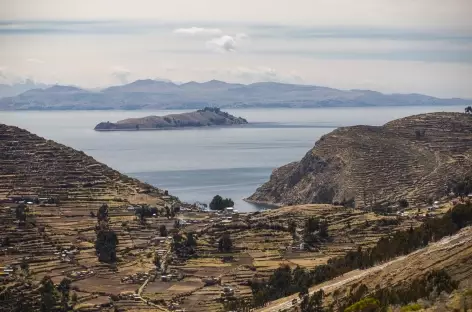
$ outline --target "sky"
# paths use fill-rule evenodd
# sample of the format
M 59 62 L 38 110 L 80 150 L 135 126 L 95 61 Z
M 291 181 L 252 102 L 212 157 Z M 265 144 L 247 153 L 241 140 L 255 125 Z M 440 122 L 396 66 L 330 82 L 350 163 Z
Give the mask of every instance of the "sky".
M 343 89 L 368 89 L 389 93 L 422 93 L 440 97 L 457 97 L 472 98 L 472 0 L 226 0 L 28 0 L 0 0 L 0 83 L 13 83 L 31 79 L 39 82 L 64 84 L 92 88 L 128 83 L 138 79 L 165 79 L 177 82 L 219 80 L 244 83 L 267 81 L 320 85 Z

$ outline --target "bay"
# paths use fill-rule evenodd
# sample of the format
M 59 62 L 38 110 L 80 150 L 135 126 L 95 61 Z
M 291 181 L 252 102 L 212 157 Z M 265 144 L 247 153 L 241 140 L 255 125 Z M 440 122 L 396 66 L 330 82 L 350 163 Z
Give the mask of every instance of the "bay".
M 381 125 L 391 120 L 415 114 L 439 111 L 455 111 L 462 112 L 464 108 L 455 106 L 441 107 L 368 107 L 346 108 L 280 109 L 244 109 L 226 110 L 231 114 L 245 118 L 253 125 L 241 127 L 210 128 L 158 131 L 99 132 L 92 130 L 96 124 L 103 121 L 116 121 L 127 118 L 186 112 L 181 110 L 135 111 L 18 111 L 0 112 L 0 122 L 26 129 L 38 135 L 83 151 L 98 160 L 121 172 L 167 190 L 184 201 L 208 203 L 215 194 L 231 198 L 235 201 L 235 208 L 241 211 L 253 211 L 261 208 L 241 200 L 252 194 L 258 186 L 267 181 L 273 169 L 290 162 L 300 160 L 314 145 L 321 136 L 341 126 L 362 125 Z

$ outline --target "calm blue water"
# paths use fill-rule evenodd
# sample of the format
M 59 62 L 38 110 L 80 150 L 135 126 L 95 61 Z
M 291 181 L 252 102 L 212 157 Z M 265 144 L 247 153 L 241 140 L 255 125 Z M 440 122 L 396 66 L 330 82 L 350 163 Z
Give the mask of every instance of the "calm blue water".
M 317 139 L 337 127 L 361 124 L 380 125 L 390 120 L 418 113 L 438 111 L 463 111 L 463 107 L 385 107 L 383 108 L 343 108 L 227 110 L 232 114 L 243 117 L 256 124 L 248 127 L 174 130 L 168 131 L 113 132 L 94 132 L 93 127 L 101 121 L 115 121 L 127 118 L 176 113 L 184 111 L 118 111 L 0 112 L 0 122 L 21 127 L 41 136 L 81 150 L 115 169 L 169 191 L 184 201 L 193 202 L 198 201 L 208 203 L 215 194 L 234 199 L 239 211 L 251 211 L 258 208 L 241 200 L 252 194 L 258 186 L 267 181 L 273 169 L 287 163 L 299 160 L 313 146 Z

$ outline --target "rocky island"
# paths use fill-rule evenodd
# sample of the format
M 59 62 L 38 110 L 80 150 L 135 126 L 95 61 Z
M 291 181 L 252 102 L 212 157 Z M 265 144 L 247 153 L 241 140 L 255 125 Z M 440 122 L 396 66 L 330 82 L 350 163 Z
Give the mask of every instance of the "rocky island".
M 357 207 L 370 207 L 394 203 L 401 199 L 418 203 L 426 203 L 429 199 L 444 196 L 451 181 L 472 172 L 472 118 L 471 114 L 455 113 L 432 113 L 412 116 L 392 121 L 382 126 L 363 126 L 343 127 L 321 137 L 312 149 L 298 162 L 293 162 L 274 170 L 269 181 L 261 186 L 247 201 L 282 205 L 295 204 L 350 202 Z
M 206 107 L 206 108 L 193 112 L 178 114 L 172 114 L 164 116 L 149 116 L 141 118 L 131 118 L 119 121 L 115 123 L 107 122 L 100 122 L 95 128 L 96 131 L 118 131 L 141 130 L 162 130 L 180 128 L 199 127 L 222 126 L 241 125 L 248 124 L 247 120 L 243 118 L 234 116 L 222 111 L 218 108 Z

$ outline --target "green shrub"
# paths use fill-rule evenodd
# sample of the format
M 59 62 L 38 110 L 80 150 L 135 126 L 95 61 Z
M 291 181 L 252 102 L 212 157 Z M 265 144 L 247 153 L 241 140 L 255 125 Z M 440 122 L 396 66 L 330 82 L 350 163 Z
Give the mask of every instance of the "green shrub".
M 423 307 L 419 304 L 415 303 L 407 305 L 403 307 L 402 307 L 400 311 L 402 312 L 417 311 L 421 310 L 422 308 Z
M 380 306 L 380 302 L 377 300 L 373 298 L 367 297 L 357 302 L 345 309 L 345 312 L 374 312 L 378 311 Z

